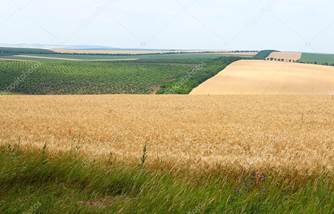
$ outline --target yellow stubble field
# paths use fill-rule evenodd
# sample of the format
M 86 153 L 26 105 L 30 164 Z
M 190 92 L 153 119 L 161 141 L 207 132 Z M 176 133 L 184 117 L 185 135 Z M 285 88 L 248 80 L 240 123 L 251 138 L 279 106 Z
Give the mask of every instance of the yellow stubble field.
M 301 59 L 302 53 L 300 52 L 273 52 L 265 59 L 270 60 L 282 60 L 286 62 L 295 62 Z
M 327 66 L 281 62 L 276 62 L 260 60 L 241 60 L 231 64 L 217 75 L 201 84 L 190 93 L 193 95 L 267 95 L 334 95 L 334 66 Z
M 98 158 L 112 157 L 122 161 L 133 163 L 138 162 L 142 154 L 144 145 L 147 145 L 147 164 L 161 162 L 172 164 L 180 168 L 206 169 L 218 166 L 237 166 L 249 169 L 270 169 L 281 170 L 286 168 L 302 171 L 323 169 L 334 171 L 334 98 L 330 96 L 177 96 L 127 95 L 77 96 L 14 96 L 0 96 L 0 144 L 15 143 L 30 147 L 42 147 L 46 143 L 48 149 L 55 152 L 69 150 L 75 148 L 89 157 Z

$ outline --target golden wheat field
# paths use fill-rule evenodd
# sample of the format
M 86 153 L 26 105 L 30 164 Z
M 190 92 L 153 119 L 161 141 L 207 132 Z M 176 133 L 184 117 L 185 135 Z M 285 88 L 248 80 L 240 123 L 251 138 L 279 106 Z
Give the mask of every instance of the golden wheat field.
M 271 59 L 278 60 L 282 60 L 288 62 L 292 61 L 292 62 L 300 60 L 300 59 L 302 55 L 302 53 L 300 52 L 273 52 L 265 59 L 269 60 Z
M 193 95 L 214 95 L 241 94 L 264 95 L 334 95 L 334 67 L 330 66 L 326 66 L 305 64 L 281 62 L 276 62 L 260 60 L 241 60 L 231 64 L 229 66 L 212 78 L 206 81 L 196 88 L 190 93 Z
M 278 170 L 287 168 L 301 171 L 310 170 L 326 169 L 330 171 L 334 171 L 334 98 L 330 96 L 171 96 L 125 95 L 77 96 L 18 96 L 0 96 L 0 144 L 16 143 L 26 146 L 41 147 L 46 143 L 48 149 L 55 152 L 79 148 L 81 152 L 89 157 L 98 158 L 111 156 L 121 161 L 132 163 L 137 161 L 142 154 L 143 146 L 147 145 L 148 163 L 159 162 L 169 163 L 181 168 L 200 169 L 221 166 L 234 166 L 249 169 L 273 169 Z

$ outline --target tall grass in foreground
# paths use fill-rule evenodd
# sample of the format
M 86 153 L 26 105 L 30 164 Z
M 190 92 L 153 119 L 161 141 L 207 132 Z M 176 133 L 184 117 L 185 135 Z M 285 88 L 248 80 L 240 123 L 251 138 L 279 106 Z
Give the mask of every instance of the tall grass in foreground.
M 25 151 L 16 146 L 1 146 L 0 151 L 0 213 L 7 213 L 155 213 L 334 213 L 334 203 L 333 178 L 321 175 L 309 177 L 277 176 L 268 172 L 245 172 L 240 174 L 226 171 L 211 174 L 201 175 L 168 172 L 163 170 L 155 171 L 145 169 L 145 160 L 138 158 L 138 167 L 124 167 L 110 160 L 100 161 L 88 161 L 81 157 L 75 151 L 56 155 L 49 155 L 46 148 L 40 151 Z

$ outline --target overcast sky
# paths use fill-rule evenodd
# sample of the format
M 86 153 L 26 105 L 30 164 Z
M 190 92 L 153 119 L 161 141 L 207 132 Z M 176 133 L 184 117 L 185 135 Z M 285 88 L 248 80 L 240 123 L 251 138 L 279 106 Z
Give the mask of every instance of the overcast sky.
M 0 0 L 0 23 L 1 27 L 0 38 L 0 43 L 29 43 L 75 45 L 98 45 L 128 48 L 161 48 L 200 49 L 241 49 L 245 50 L 264 49 L 291 50 L 317 52 L 334 52 L 334 0 L 194 0 L 55 0 Z

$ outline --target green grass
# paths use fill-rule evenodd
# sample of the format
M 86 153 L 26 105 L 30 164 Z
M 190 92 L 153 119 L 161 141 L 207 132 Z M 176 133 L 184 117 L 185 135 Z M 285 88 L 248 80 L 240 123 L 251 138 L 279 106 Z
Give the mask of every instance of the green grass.
M 163 59 L 156 56 L 144 56 L 147 57 L 137 61 L 117 62 L 79 62 L 52 60 L 47 61 L 43 60 L 15 61 L 0 61 L 0 92 L 6 92 L 28 94 L 148 94 L 157 92 L 161 94 L 187 94 L 195 87 L 221 70 L 227 65 L 238 58 L 228 57 L 215 58 L 210 55 L 210 57 L 197 56 L 189 55 L 178 58 L 173 55 Z
M 14 93 L 8 92 L 0 92 L 0 96 L 3 95 L 16 95 Z
M 263 172 L 263 178 L 259 181 L 253 172 L 232 172 L 225 169 L 210 172 L 198 173 L 192 173 L 185 171 L 177 173 L 173 171 L 146 169 L 144 165 L 140 165 L 140 160 L 138 156 L 138 166 L 125 166 L 112 161 L 103 160 L 89 161 L 79 156 L 75 151 L 58 155 L 48 156 L 47 148 L 40 151 L 23 151 L 17 146 L 0 146 L 0 213 L 7 213 L 145 213 L 334 213 L 334 203 L 333 179 L 322 175 L 298 176 L 292 173 L 283 175 L 267 172 Z
M 334 65 L 334 54 L 326 54 L 308 53 L 303 53 L 301 59 L 299 61 L 303 63 L 319 64 L 324 65 Z
M 275 50 L 263 50 L 259 52 L 258 53 L 254 58 L 257 59 L 265 59 L 273 52 L 275 52 Z

